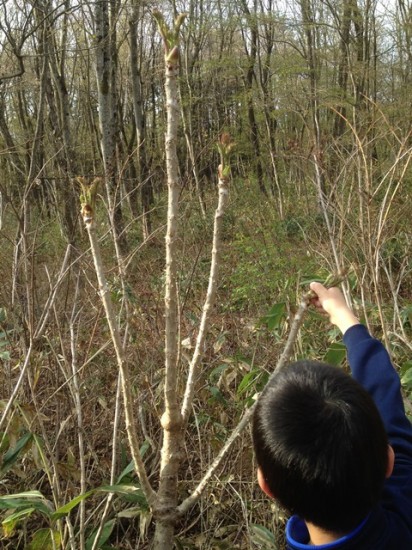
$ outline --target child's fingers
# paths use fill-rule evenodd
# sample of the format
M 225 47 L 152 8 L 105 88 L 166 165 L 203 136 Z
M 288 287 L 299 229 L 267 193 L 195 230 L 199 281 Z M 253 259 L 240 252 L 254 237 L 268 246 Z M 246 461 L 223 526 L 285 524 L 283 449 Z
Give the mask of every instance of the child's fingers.
M 310 305 L 317 309 L 319 313 L 323 313 L 322 314 L 326 313 L 318 297 L 315 297 L 310 300 Z
M 327 295 L 328 289 L 321 284 L 321 283 L 314 281 L 310 283 L 310 288 L 317 296 L 319 300 L 320 300 Z

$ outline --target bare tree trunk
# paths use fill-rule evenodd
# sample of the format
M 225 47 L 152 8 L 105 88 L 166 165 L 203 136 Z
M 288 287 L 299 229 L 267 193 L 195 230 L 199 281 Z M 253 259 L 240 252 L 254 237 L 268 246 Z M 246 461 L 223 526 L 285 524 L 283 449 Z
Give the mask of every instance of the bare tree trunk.
M 245 38 L 245 49 L 247 53 L 248 61 L 248 66 L 245 80 L 247 97 L 247 108 L 250 133 L 250 139 L 253 147 L 254 161 L 256 172 L 257 181 L 260 191 L 267 196 L 267 191 L 264 183 L 262 162 L 261 157 L 261 151 L 258 124 L 256 118 L 253 94 L 253 83 L 255 79 L 255 66 L 257 54 L 258 28 L 255 14 L 252 15 L 248 6 L 246 0 L 241 0 L 242 8 L 246 16 L 249 23 L 249 33 L 250 47 L 248 51 Z M 256 12 L 256 1 L 254 5 Z
M 345 101 L 346 101 L 348 77 L 350 44 L 349 45 L 351 18 L 351 0 L 345 0 L 343 4 L 343 11 L 341 19 L 340 38 L 340 58 L 338 72 L 338 84 L 341 96 L 340 99 L 340 105 L 338 105 L 334 120 L 334 128 L 333 133 L 334 137 L 338 137 L 342 135 L 345 127 L 346 109 Z
M 258 80 L 262 93 L 264 118 L 267 135 L 269 154 L 271 161 L 272 173 L 273 181 L 270 186 L 271 193 L 278 208 L 280 219 L 284 218 L 283 194 L 279 177 L 277 150 L 277 143 L 278 139 L 277 132 L 278 122 L 272 107 L 274 103 L 273 94 L 270 90 L 270 82 L 271 65 L 275 42 L 275 26 L 273 17 L 265 17 L 260 25 L 261 31 L 259 34 L 257 43 L 259 52 L 258 59 L 259 76 Z M 272 15 L 274 7 L 273 0 L 269 0 L 267 6 L 268 14 Z M 264 48 L 264 54 L 260 51 Z
M 65 0 L 65 10 L 61 46 L 59 47 L 60 59 L 56 50 L 54 37 L 50 35 L 50 40 L 48 46 L 48 57 L 52 76 L 57 92 L 56 110 L 58 117 L 59 140 L 62 144 L 62 151 L 59 155 L 63 178 L 61 189 L 61 196 L 64 210 L 63 221 L 63 225 L 66 237 L 69 243 L 74 244 L 76 237 L 76 231 L 77 227 L 76 204 L 74 191 L 71 185 L 72 177 L 78 173 L 76 158 L 72 145 L 72 140 L 70 128 L 70 103 L 66 80 L 67 25 L 68 12 L 70 7 L 69 0 Z M 53 109 L 52 103 L 49 109 Z
M 99 117 L 101 129 L 101 143 L 105 176 L 105 182 L 109 208 L 109 213 L 115 244 L 122 257 L 126 253 L 127 245 L 124 229 L 122 209 L 120 199 L 120 190 L 116 146 L 116 139 L 118 134 L 116 94 L 116 71 L 117 57 L 115 27 L 116 26 L 117 0 L 113 2 L 106 0 L 98 0 L 95 5 L 96 45 L 96 72 L 98 88 L 99 110 Z
M 316 48 L 315 15 L 312 0 L 300 0 L 300 4 L 303 24 L 306 42 L 305 52 L 308 64 L 310 84 L 310 106 L 313 128 L 313 156 L 316 173 L 316 180 L 319 192 L 323 199 L 328 204 L 325 173 L 323 163 L 323 149 L 321 137 L 321 129 L 318 91 L 319 71 L 319 63 Z M 322 206 L 320 202 L 321 211 Z
M 139 58 L 137 44 L 138 46 L 137 28 L 140 16 L 140 0 L 134 0 L 132 16 L 129 22 L 130 34 L 130 57 L 134 115 L 136 128 L 137 144 L 136 152 L 137 154 L 137 165 L 138 179 L 140 186 L 141 203 L 142 207 L 142 223 L 143 239 L 147 239 L 151 232 L 151 220 L 150 211 L 153 201 L 153 191 L 147 164 L 146 141 L 146 126 L 145 115 L 143 109 L 143 94 L 141 82 L 141 75 Z M 132 195 L 129 200 L 134 201 L 135 197 Z
M 180 94 L 181 114 L 183 130 L 185 137 L 191 170 L 195 184 L 195 188 L 202 217 L 206 220 L 206 209 L 198 164 L 195 152 L 193 124 L 193 111 L 201 99 L 201 92 L 194 100 L 193 91 L 195 84 L 195 65 L 199 62 L 199 58 L 206 29 L 205 20 L 205 8 L 203 0 L 198 1 L 190 0 L 188 8 L 188 16 L 190 21 L 199 20 L 198 26 L 192 26 L 188 29 L 185 46 L 185 55 L 183 75 L 183 80 L 186 84 L 184 90 L 180 86 Z

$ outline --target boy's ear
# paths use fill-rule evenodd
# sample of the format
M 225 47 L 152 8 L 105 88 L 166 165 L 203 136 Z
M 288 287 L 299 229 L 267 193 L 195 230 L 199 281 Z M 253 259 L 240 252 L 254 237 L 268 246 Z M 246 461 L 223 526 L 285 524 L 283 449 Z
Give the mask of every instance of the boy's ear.
M 260 468 L 258 468 L 257 473 L 258 482 L 260 487 L 269 497 L 274 498 L 275 498 L 268 485 Z
M 389 478 L 391 475 L 393 470 L 394 464 L 395 456 L 393 448 L 389 445 L 388 446 L 388 463 L 386 473 L 386 478 Z

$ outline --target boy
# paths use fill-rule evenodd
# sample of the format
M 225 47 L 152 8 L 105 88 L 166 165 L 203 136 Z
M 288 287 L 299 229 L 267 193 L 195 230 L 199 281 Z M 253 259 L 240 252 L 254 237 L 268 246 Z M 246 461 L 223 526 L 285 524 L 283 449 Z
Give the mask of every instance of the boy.
M 341 329 L 353 377 L 336 368 L 313 361 L 300 361 L 287 367 L 275 377 L 261 395 L 253 418 L 253 437 L 258 469 L 258 480 L 262 489 L 293 515 L 288 521 L 286 529 L 287 546 L 291 550 L 317 547 L 323 550 L 373 550 L 412 550 L 412 427 L 405 414 L 398 377 L 382 344 L 372 338 L 347 305 L 339 288 L 327 289 L 319 283 L 310 283 L 315 296 L 313 304 L 328 314 L 331 322 Z

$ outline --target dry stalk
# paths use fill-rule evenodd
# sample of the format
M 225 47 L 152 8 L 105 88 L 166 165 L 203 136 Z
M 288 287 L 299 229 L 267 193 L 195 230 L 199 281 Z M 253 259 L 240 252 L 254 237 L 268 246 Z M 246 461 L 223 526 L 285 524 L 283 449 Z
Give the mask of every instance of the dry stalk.
M 116 395 L 115 414 L 113 424 L 112 449 L 111 471 L 110 478 L 110 485 L 114 485 L 115 481 L 117 462 L 117 452 L 118 448 L 117 444 L 118 438 L 118 433 L 120 421 L 120 415 L 121 405 L 120 401 L 121 397 L 121 375 L 119 371 L 117 383 Z M 91 550 L 97 550 L 101 535 L 107 518 L 109 514 L 111 503 L 114 497 L 114 493 L 109 493 L 108 498 L 107 496 L 105 507 L 102 515 L 100 521 Z
M 17 396 L 24 379 L 29 366 L 34 343 L 40 339 L 44 332 L 50 313 L 53 309 L 58 290 L 65 277 L 67 265 L 70 255 L 70 244 L 67 248 L 57 280 L 54 286 L 51 290 L 42 312 L 38 326 L 36 329 L 32 328 L 30 335 L 30 340 L 23 365 L 21 369 L 19 377 L 14 387 L 11 395 L 3 412 L 0 422 L 0 432 Z M 26 292 L 32 293 L 29 287 Z
M 86 491 L 86 471 L 85 456 L 83 415 L 81 398 L 80 393 L 80 386 L 78 378 L 77 351 L 77 341 L 78 333 L 75 332 L 75 324 L 82 309 L 77 309 L 79 286 L 79 279 L 78 277 L 76 287 L 73 307 L 69 324 L 70 334 L 71 361 L 72 379 L 72 391 L 77 421 L 77 431 L 79 455 L 80 475 L 80 490 L 83 495 Z M 84 550 L 85 546 L 85 501 L 80 501 L 79 510 L 80 521 L 79 524 L 79 546 L 80 550 Z
M 187 115 L 186 115 L 181 96 L 179 92 L 179 96 L 181 108 L 181 118 L 189 156 L 191 164 L 193 177 L 194 177 L 195 183 L 196 192 L 198 197 L 200 210 L 203 219 L 206 219 L 206 210 L 203 197 L 202 198 L 201 184 L 197 167 L 196 163 L 196 159 L 194 150 L 192 136 L 192 127 L 190 111 L 189 109 Z M 188 81 L 188 86 L 190 90 L 190 84 Z

